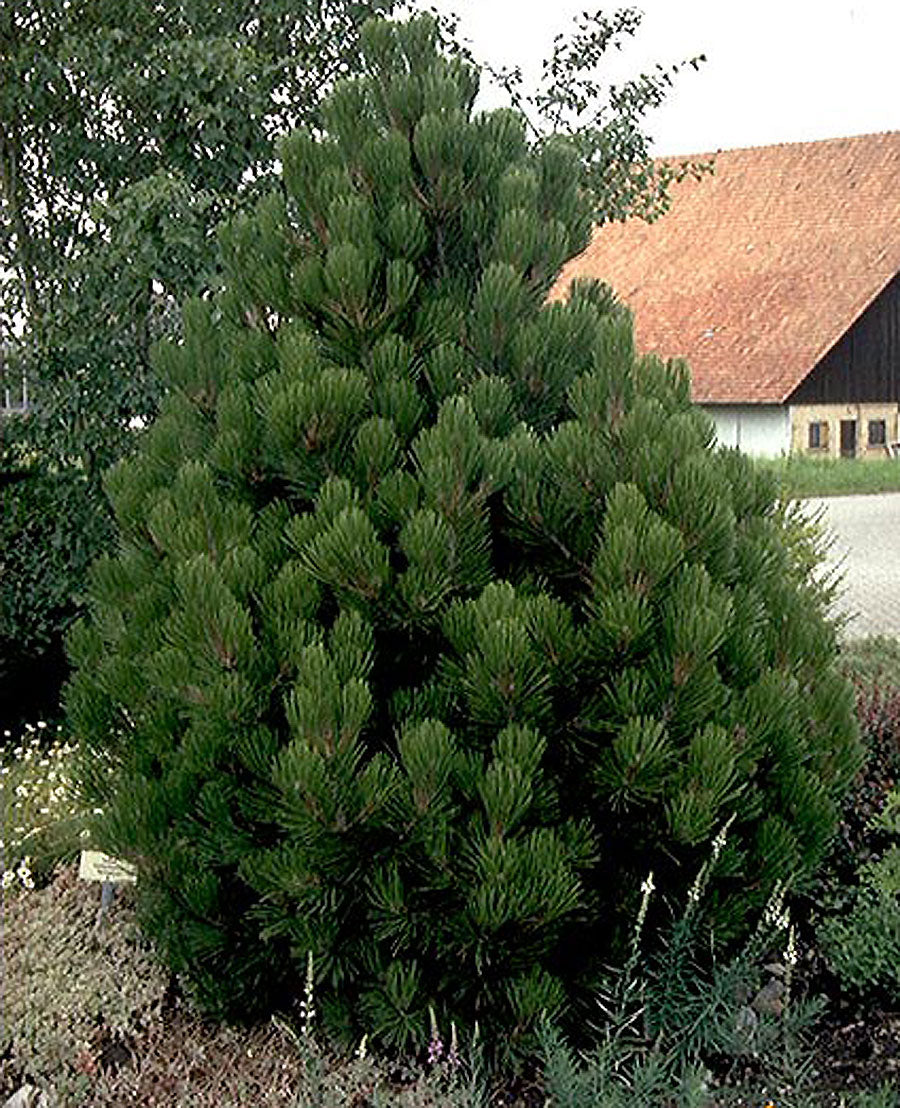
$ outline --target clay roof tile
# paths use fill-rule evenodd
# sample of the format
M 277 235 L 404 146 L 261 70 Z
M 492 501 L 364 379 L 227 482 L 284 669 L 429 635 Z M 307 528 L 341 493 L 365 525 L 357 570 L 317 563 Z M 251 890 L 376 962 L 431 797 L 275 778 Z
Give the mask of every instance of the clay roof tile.
M 900 269 L 900 131 L 813 142 L 775 145 L 688 156 L 697 162 L 715 158 L 715 172 L 672 185 L 670 210 L 652 225 L 636 219 L 599 226 L 585 251 L 565 265 L 550 298 L 562 297 L 574 276 L 604 279 L 633 310 L 638 348 L 668 357 L 685 357 L 691 366 L 694 399 L 701 402 L 783 402 Z

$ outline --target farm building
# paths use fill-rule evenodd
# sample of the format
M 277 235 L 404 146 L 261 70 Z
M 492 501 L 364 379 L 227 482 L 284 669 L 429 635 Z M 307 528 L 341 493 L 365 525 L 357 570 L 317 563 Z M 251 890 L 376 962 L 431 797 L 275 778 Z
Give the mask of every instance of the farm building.
M 574 276 L 606 280 L 633 311 L 638 349 L 687 360 L 691 368 L 693 397 L 713 418 L 719 442 L 759 455 L 799 452 L 830 456 L 875 457 L 900 450 L 900 131 L 815 142 L 778 145 L 691 156 L 692 161 L 715 161 L 714 171 L 671 186 L 671 209 L 653 224 L 636 219 L 598 227 L 588 248 L 565 267 L 551 295 L 562 296 Z

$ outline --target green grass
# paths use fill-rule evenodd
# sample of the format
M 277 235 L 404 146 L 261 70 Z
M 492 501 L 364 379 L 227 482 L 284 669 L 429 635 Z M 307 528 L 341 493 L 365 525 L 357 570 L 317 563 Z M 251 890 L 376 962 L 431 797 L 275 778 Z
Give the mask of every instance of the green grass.
M 873 636 L 848 642 L 841 648 L 841 669 L 854 680 L 870 683 L 877 682 L 892 688 L 900 689 L 900 640 L 884 636 Z
M 799 455 L 773 459 L 756 459 L 757 464 L 777 476 L 784 497 L 790 498 L 821 497 L 856 494 L 871 494 L 900 491 L 900 459 L 885 458 L 868 460 L 854 459 L 815 458 Z

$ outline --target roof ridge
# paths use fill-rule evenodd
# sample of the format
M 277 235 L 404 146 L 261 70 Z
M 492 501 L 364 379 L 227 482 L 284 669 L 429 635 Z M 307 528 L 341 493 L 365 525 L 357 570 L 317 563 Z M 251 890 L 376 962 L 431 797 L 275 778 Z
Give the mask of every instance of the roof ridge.
M 900 128 L 841 136 L 834 136 L 822 139 L 784 141 L 775 143 L 753 143 L 749 145 L 686 153 L 662 155 L 656 157 L 652 160 L 657 163 L 714 157 L 725 154 L 778 149 L 785 147 L 805 147 L 818 146 L 892 136 L 900 137 Z

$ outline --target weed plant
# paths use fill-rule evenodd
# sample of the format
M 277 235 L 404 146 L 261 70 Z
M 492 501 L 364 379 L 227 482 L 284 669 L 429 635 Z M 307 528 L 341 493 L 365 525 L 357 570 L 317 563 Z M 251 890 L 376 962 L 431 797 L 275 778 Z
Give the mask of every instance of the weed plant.
M 645 962 L 641 952 L 643 926 L 654 884 L 645 882 L 629 958 L 623 968 L 610 973 L 608 986 L 598 998 L 598 1014 L 591 1027 L 595 1048 L 578 1056 L 556 1028 L 545 1021 L 540 1036 L 547 1102 L 555 1108 L 656 1108 L 662 1104 L 688 1108 L 729 1103 L 744 1095 L 748 1104 L 761 1103 L 778 1089 L 779 1104 L 787 1104 L 785 1093 L 797 1098 L 813 1081 L 813 1065 L 804 1037 L 821 1010 L 819 1004 L 792 994 L 792 981 L 797 952 L 793 928 L 783 902 L 783 890 L 777 890 L 753 933 L 738 952 L 726 960 L 718 960 L 704 916 L 707 887 L 725 844 L 727 826 L 714 841 L 712 856 L 697 876 L 682 911 L 669 925 L 664 942 L 651 944 L 656 953 Z
M 159 1015 L 169 979 L 138 935 L 130 907 L 131 889 L 116 898 L 101 926 L 97 926 L 100 888 L 78 881 L 76 867 L 69 864 L 46 887 L 33 889 L 11 888 L 3 892 L 3 938 L 0 960 L 2 995 L 0 1027 L 0 1094 L 9 1095 L 25 1082 L 47 1092 L 56 1108 L 92 1104 L 93 1082 L 110 1051 L 128 1042 Z
M 599 1017 L 592 1027 L 595 1046 L 589 1051 L 575 1052 L 558 1028 L 546 1020 L 539 1030 L 545 1108 L 874 1108 L 900 1108 L 900 1095 L 892 1083 L 875 1090 L 826 1091 L 812 1044 L 823 1001 L 804 995 L 795 978 L 799 952 L 795 929 L 780 894 L 772 899 L 753 934 L 737 954 L 721 963 L 704 940 L 702 899 L 714 857 L 696 881 L 687 904 L 671 925 L 660 952 L 645 963 L 640 953 L 640 926 L 636 927 L 632 956 L 624 968 L 610 974 L 609 987 L 598 1000 Z M 645 885 L 643 915 L 649 893 Z

